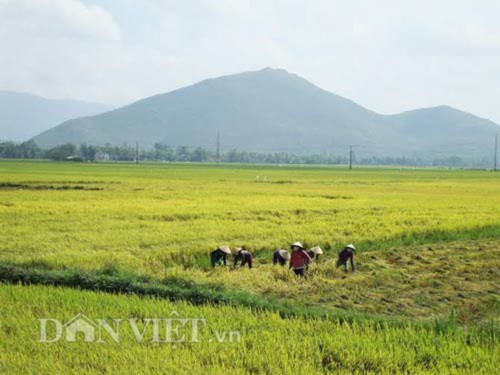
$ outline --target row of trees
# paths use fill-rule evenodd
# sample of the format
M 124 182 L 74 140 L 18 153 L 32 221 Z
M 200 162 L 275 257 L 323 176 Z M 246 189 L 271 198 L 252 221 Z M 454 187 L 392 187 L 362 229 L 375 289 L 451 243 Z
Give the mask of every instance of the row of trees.
M 296 155 L 284 153 L 261 153 L 232 150 L 222 153 L 218 156 L 215 152 L 199 147 L 191 149 L 185 146 L 173 147 L 157 142 L 151 150 L 142 149 L 138 151 L 139 160 L 179 162 L 214 162 L 218 161 L 228 163 L 264 163 L 287 164 L 344 164 L 348 162 L 347 158 L 330 155 Z M 128 145 L 112 145 L 96 146 L 84 144 L 76 145 L 69 143 L 60 145 L 50 149 L 41 149 L 32 141 L 22 143 L 6 142 L 0 144 L 0 158 L 6 158 L 68 160 L 91 161 L 102 160 L 125 161 L 134 161 L 137 156 L 137 149 Z
M 134 160 L 136 156 L 136 150 L 128 145 L 118 146 L 111 145 L 97 146 L 83 144 L 77 145 L 70 143 L 64 144 L 48 149 L 41 149 L 33 140 L 21 143 L 5 142 L 0 142 L 0 158 L 33 159 L 70 160 L 92 161 L 99 160 L 109 160 L 126 161 Z
M 178 162 L 214 162 L 218 161 L 226 163 L 262 163 L 285 164 L 349 164 L 349 158 L 344 156 L 337 156 L 330 154 L 302 155 L 290 154 L 282 152 L 278 153 L 262 153 L 233 150 L 221 153 L 218 157 L 215 152 L 199 147 L 191 149 L 185 146 L 175 148 L 162 143 L 156 143 L 152 149 L 146 150 L 139 150 L 138 154 L 139 160 Z M 124 161 L 134 161 L 137 156 L 137 149 L 129 145 L 120 146 L 108 144 L 101 146 L 96 146 L 83 144 L 77 145 L 71 143 L 60 145 L 50 149 L 41 149 L 33 140 L 21 143 L 7 142 L 0 143 L 0 158 L 40 159 L 89 161 L 103 160 Z M 488 167 L 488 160 L 468 161 L 456 156 L 436 158 L 432 160 L 425 160 L 421 158 L 397 157 L 372 157 L 360 159 L 357 163 L 365 165 L 383 165 L 422 166 L 431 165 L 453 167 Z
M 491 165 L 491 161 L 486 158 L 480 159 L 466 159 L 456 156 L 448 156 L 434 157 L 431 159 L 400 157 L 372 157 L 359 159 L 359 164 L 366 165 L 389 165 L 412 166 L 435 166 L 457 168 L 461 168 L 465 167 L 470 168 L 486 168 Z
M 8 158 L 31 159 L 40 158 L 42 153 L 41 149 L 37 145 L 33 140 L 21 143 L 7 142 L 0 143 L 0 158 Z

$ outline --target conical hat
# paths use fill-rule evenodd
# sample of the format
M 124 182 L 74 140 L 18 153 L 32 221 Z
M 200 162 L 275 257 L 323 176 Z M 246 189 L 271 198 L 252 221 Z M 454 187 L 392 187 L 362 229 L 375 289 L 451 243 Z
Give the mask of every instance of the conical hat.
M 318 246 L 314 246 L 316 247 L 311 248 L 311 250 L 314 254 L 319 255 L 323 254 L 323 253 L 322 249 Z
M 357 251 L 356 250 L 353 244 L 350 244 L 345 247 L 348 248 L 349 248 L 353 250 L 353 251 Z
M 223 252 L 227 254 L 231 254 L 231 251 L 229 247 L 227 246 L 219 246 L 218 249 Z
M 304 249 L 304 248 L 301 242 L 295 242 L 291 244 L 291 247 L 298 247 L 302 249 Z
M 291 257 L 288 251 L 281 249 L 279 251 L 278 249 L 279 254 L 283 259 L 290 260 Z

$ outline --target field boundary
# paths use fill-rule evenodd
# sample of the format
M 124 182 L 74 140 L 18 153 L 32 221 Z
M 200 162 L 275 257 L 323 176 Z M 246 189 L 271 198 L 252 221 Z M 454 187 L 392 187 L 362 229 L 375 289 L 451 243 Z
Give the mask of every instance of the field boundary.
M 197 284 L 190 281 L 178 278 L 168 278 L 161 280 L 148 276 L 107 269 L 89 271 L 74 269 L 49 269 L 41 267 L 24 266 L 0 263 L 0 282 L 15 284 L 32 285 L 48 285 L 75 288 L 83 290 L 100 291 L 119 294 L 133 294 L 141 296 L 151 296 L 176 301 L 180 300 L 187 301 L 194 305 L 218 305 L 241 306 L 258 310 L 276 311 L 282 318 L 297 317 L 332 319 L 342 322 L 351 323 L 357 319 L 371 319 L 387 321 L 392 320 L 387 318 L 350 313 L 339 311 L 331 311 L 323 308 L 295 305 L 273 298 L 255 295 L 242 291 L 225 290 L 220 287 L 213 287 Z
M 45 285 L 65 287 L 118 294 L 134 294 L 140 296 L 148 296 L 161 298 L 173 301 L 186 301 L 194 305 L 222 305 L 251 308 L 260 311 L 272 311 L 278 313 L 283 319 L 297 317 L 327 319 L 349 324 L 360 320 L 401 325 L 411 324 L 411 320 L 403 318 L 391 318 L 383 316 L 357 313 L 340 310 L 331 310 L 314 306 L 307 306 L 299 304 L 292 304 L 287 301 L 265 296 L 251 294 L 243 291 L 228 290 L 202 285 L 178 278 L 168 278 L 164 280 L 160 280 L 147 276 L 106 269 L 91 271 L 72 269 L 50 269 L 38 267 L 29 267 L 0 263 L 0 282 L 13 284 L 32 285 Z M 455 328 L 456 323 L 454 318 L 447 317 L 443 319 L 433 320 L 434 324 Z
M 372 324 L 381 328 L 385 326 L 398 327 L 416 327 L 431 330 L 439 334 L 452 334 L 458 331 L 462 331 L 479 336 L 486 342 L 495 344 L 500 336 L 500 328 L 493 323 L 487 325 L 468 327 L 459 326 L 453 310 L 448 316 L 426 320 L 417 321 L 402 317 L 390 317 L 339 310 L 331 310 L 314 306 L 294 305 L 287 301 L 248 293 L 243 291 L 226 290 L 197 284 L 187 280 L 176 278 L 168 278 L 164 280 L 158 280 L 148 276 L 121 272 L 114 269 L 105 269 L 94 271 L 88 271 L 73 269 L 51 269 L 4 264 L 0 262 L 0 284 L 40 285 L 72 288 L 80 290 L 96 291 L 114 294 L 132 294 L 142 297 L 150 297 L 174 301 L 183 301 L 196 305 L 219 305 L 248 308 L 256 312 L 270 311 L 276 313 L 283 319 L 301 318 L 327 320 L 350 325 L 358 323 Z

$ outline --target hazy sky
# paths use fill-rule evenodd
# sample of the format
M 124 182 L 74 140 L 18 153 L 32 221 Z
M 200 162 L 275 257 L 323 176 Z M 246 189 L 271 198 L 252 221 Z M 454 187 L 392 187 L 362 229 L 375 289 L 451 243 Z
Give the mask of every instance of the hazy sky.
M 114 104 L 122 104 L 194 83 L 205 78 L 271 66 L 283 68 L 300 75 L 321 87 L 349 98 L 370 109 L 383 113 L 392 113 L 419 107 L 447 104 L 500 122 L 500 0 L 358 0 L 327 1 L 317 0 L 292 1 L 278 0 L 176 0 L 0 0 L 0 89 L 35 93 L 50 98 L 70 98 Z

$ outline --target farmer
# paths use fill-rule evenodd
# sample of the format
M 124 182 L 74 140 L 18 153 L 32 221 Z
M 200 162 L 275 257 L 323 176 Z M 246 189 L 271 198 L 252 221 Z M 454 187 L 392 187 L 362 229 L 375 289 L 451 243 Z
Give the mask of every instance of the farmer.
M 275 265 L 279 263 L 281 266 L 285 266 L 286 263 L 289 259 L 290 261 L 290 255 L 288 251 L 281 249 L 277 250 L 276 250 L 273 255 L 273 264 Z
M 228 246 L 219 246 L 218 248 L 211 252 L 210 256 L 211 260 L 211 265 L 213 269 L 216 265 L 225 266 L 226 266 L 227 262 L 227 255 L 232 253 Z
M 305 277 L 305 269 L 306 265 L 312 261 L 311 257 L 304 251 L 303 245 L 299 242 L 296 242 L 291 245 L 292 252 L 290 262 L 289 269 L 293 269 L 294 273 L 298 276 Z
M 242 260 L 241 261 L 241 267 L 244 267 L 247 263 L 250 270 L 252 267 L 252 262 L 253 258 L 251 253 L 243 248 L 236 248 L 236 252 L 234 255 L 234 263 L 233 267 L 234 269 L 237 265 L 238 261 Z
M 344 272 L 348 272 L 347 268 L 347 264 L 349 260 L 350 261 L 352 273 L 355 270 L 353 258 L 354 257 L 354 253 L 356 250 L 353 244 L 348 244 L 338 255 L 337 267 L 343 266 L 344 268 Z
M 307 252 L 310 257 L 315 260 L 317 264 L 319 264 L 320 256 L 323 252 L 321 248 L 319 246 L 315 246 L 308 251 Z

